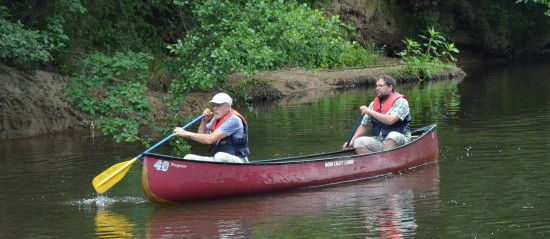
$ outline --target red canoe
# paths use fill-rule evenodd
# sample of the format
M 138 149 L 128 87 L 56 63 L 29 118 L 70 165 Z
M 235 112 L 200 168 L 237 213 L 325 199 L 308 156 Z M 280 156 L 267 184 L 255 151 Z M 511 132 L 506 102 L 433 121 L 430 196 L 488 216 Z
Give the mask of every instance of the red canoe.
M 439 197 L 439 168 L 437 163 L 431 163 L 424 166 L 415 168 L 398 175 L 372 180 L 365 180 L 333 185 L 326 187 L 311 187 L 306 189 L 252 197 L 243 197 L 236 199 L 225 200 L 214 203 L 199 203 L 191 205 L 180 205 L 169 207 L 156 207 L 147 220 L 145 238 L 255 238 L 256 232 L 268 219 L 274 231 L 281 225 L 275 221 L 278 215 L 284 215 L 285 220 L 292 218 L 310 219 L 324 215 L 328 211 L 333 212 L 354 207 L 354 216 L 364 216 L 364 233 L 375 229 L 381 235 L 377 238 L 404 238 L 403 233 L 418 221 L 416 213 L 409 213 L 418 211 L 417 206 L 427 199 L 416 195 L 423 195 L 435 201 L 434 205 L 437 209 Z M 125 223 L 113 224 L 121 220 L 102 220 L 113 226 L 107 229 L 119 227 Z M 429 214 L 435 217 L 439 210 L 435 210 Z M 399 228 L 404 230 L 387 230 L 390 228 Z M 323 238 L 332 238 L 329 234 Z M 113 215 L 119 217 L 123 215 Z M 283 227 L 288 226 L 283 223 Z M 113 230 L 119 232 L 122 230 Z
M 161 203 L 186 202 L 284 191 L 306 187 L 323 185 L 360 179 L 396 172 L 436 161 L 438 154 L 438 147 L 436 125 L 431 125 L 412 132 L 413 136 L 419 136 L 410 143 L 391 150 L 355 156 L 354 151 L 343 151 L 271 160 L 255 161 L 246 164 L 209 162 L 187 160 L 169 156 L 146 153 L 143 158 L 142 182 L 146 195 L 152 202 Z

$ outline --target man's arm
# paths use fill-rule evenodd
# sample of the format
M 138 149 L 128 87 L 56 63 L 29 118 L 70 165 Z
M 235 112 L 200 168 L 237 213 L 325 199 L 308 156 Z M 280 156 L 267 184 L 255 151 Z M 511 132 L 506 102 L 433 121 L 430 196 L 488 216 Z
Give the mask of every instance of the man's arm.
M 396 100 L 394 104 L 389 111 L 388 114 L 383 114 L 375 111 L 370 108 L 365 106 L 361 106 L 360 109 L 362 113 L 367 114 L 375 118 L 381 122 L 387 125 L 392 125 L 400 120 L 404 120 L 409 113 L 409 106 L 407 100 L 403 98 L 399 98 L 401 99 Z
M 377 112 L 365 106 L 361 106 L 360 111 L 361 109 L 361 112 L 375 118 L 381 122 L 388 125 L 392 125 L 398 121 L 399 119 L 397 116 L 393 115 L 388 115 Z
M 193 140 L 203 144 L 213 144 L 226 137 L 228 136 L 219 128 L 213 132 L 212 133 L 208 133 L 207 127 L 208 121 L 203 119 L 199 127 L 197 133 L 195 133 L 187 131 L 180 127 L 176 127 L 174 131 L 175 134 L 181 137 Z
M 190 138 L 200 143 L 207 144 L 214 144 L 216 143 L 227 136 L 223 131 L 219 130 L 216 130 L 210 134 L 192 134 Z
M 224 132 L 220 130 L 216 130 L 210 134 L 197 133 L 193 133 L 185 130 L 180 127 L 177 127 L 174 131 L 175 134 L 181 137 L 194 140 L 200 143 L 207 144 L 211 144 L 216 143 L 227 136 Z

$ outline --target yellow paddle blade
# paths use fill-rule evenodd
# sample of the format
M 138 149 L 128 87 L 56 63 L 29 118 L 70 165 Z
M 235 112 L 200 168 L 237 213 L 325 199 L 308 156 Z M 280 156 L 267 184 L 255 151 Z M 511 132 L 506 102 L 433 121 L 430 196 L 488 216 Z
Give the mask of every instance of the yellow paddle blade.
M 117 164 L 112 166 L 108 169 L 94 178 L 92 182 L 93 186 L 98 193 L 103 193 L 120 181 L 125 175 L 128 171 L 131 166 L 137 159 L 137 157 L 131 160 Z

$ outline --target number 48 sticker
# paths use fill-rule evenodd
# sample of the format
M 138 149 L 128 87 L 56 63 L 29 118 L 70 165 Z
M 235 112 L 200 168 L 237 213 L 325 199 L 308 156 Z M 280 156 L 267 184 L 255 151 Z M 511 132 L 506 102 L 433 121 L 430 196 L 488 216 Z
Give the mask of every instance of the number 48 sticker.
M 166 171 L 168 170 L 169 165 L 169 161 L 158 160 L 154 165 L 154 166 L 157 170 Z

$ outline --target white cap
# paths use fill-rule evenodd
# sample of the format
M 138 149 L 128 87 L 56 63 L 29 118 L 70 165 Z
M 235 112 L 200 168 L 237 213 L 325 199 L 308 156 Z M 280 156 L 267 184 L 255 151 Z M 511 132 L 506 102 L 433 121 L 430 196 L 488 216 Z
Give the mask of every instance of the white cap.
M 226 103 L 230 105 L 232 105 L 232 98 L 228 95 L 225 93 L 219 93 L 215 95 L 210 102 L 211 103 L 219 104 Z

